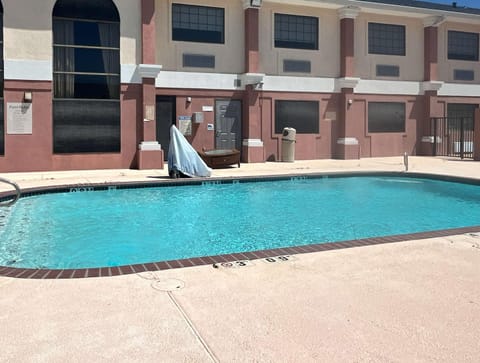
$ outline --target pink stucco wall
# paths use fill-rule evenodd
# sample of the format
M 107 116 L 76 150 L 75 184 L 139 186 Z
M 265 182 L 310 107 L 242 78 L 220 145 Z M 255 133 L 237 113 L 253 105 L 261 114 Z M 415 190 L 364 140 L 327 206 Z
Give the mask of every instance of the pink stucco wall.
M 53 154 L 52 93 L 52 82 L 11 81 L 7 80 L 5 85 L 4 101 L 6 106 L 8 102 L 22 102 L 25 91 L 32 92 L 32 135 L 10 135 L 5 132 L 5 155 L 0 157 L 0 172 L 63 170 L 99 169 L 114 168 L 131 168 L 136 167 L 135 154 L 139 139 L 137 123 L 141 118 L 141 85 L 122 85 L 121 96 L 121 153 Z M 7 116 L 5 110 L 5 127 L 7 122 Z

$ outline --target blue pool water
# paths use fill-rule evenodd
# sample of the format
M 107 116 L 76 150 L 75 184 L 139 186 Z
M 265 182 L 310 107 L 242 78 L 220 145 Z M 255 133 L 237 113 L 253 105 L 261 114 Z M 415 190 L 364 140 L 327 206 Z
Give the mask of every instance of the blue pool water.
M 424 179 L 385 177 L 343 177 L 249 183 L 236 183 L 202 186 L 163 187 L 70 193 L 46 194 L 22 198 L 15 206 L 0 210 L 0 265 L 29 268 L 80 268 L 122 265 L 308 244 L 480 225 L 480 186 Z

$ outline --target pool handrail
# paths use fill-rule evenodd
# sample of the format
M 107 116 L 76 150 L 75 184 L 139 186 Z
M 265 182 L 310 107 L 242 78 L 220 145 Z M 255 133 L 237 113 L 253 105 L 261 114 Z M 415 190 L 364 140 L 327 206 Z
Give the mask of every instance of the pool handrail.
M 11 185 L 16 191 L 16 193 L 15 198 L 11 199 L 12 200 L 2 201 L 0 203 L 0 207 L 7 207 L 11 206 L 16 203 L 19 199 L 21 195 L 21 190 L 17 183 L 8 179 L 0 177 L 0 182 L 2 182 Z

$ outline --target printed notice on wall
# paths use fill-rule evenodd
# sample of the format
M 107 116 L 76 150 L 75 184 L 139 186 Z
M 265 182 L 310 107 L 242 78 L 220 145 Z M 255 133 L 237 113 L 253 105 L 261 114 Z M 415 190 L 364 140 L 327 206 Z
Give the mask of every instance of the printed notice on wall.
M 32 103 L 7 103 L 7 134 L 32 134 Z
M 192 120 L 191 116 L 179 116 L 178 121 L 179 131 L 185 136 L 191 136 L 192 132 Z

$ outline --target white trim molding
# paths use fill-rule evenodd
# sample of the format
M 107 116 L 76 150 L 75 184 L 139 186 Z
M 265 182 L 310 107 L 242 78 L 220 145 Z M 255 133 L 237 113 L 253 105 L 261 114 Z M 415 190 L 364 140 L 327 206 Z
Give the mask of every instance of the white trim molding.
M 437 96 L 448 96 L 469 97 L 480 97 L 480 84 L 463 84 L 449 83 L 445 83 L 439 91 Z
M 239 75 L 239 79 L 241 80 L 242 86 L 251 85 L 256 85 L 263 84 L 264 80 L 265 74 L 257 73 L 247 73 Z
M 335 87 L 336 83 L 335 78 L 307 77 L 276 76 L 275 76 L 265 76 L 264 80 L 263 89 L 265 91 L 299 92 L 322 93 L 332 93 L 337 92 Z
M 340 90 L 344 88 L 348 88 L 355 89 L 361 80 L 360 78 L 354 77 L 346 77 L 344 78 L 340 78 L 336 79 L 336 85 L 337 83 L 336 89 Z
M 142 80 L 138 72 L 137 65 L 133 64 L 121 64 L 121 83 L 124 84 L 141 84 Z
M 423 19 L 424 28 L 425 27 L 437 27 L 439 26 L 447 20 L 447 17 L 442 15 L 440 16 L 431 16 Z
M 426 91 L 438 91 L 443 87 L 444 83 L 445 82 L 439 81 L 426 81 L 422 83 L 422 93 L 424 93 Z
M 243 146 L 250 147 L 263 147 L 264 145 L 262 140 L 258 139 L 244 139 L 242 143 Z
M 204 89 L 227 90 L 238 90 L 242 88 L 236 86 L 238 75 L 236 74 L 206 73 L 188 72 L 162 71 L 156 79 L 156 87 L 182 89 Z
M 339 17 L 340 20 L 345 18 L 354 19 L 358 16 L 361 10 L 359 7 L 355 6 L 346 6 L 337 10 Z
M 156 141 L 143 141 L 139 144 L 138 148 L 139 150 L 144 151 L 160 151 L 161 149 L 161 145 Z
M 346 138 L 341 138 L 337 139 L 337 144 L 342 145 L 358 145 L 359 143 L 358 139 L 354 137 L 344 137 Z
M 141 78 L 157 78 L 162 68 L 162 65 L 148 64 L 139 64 L 138 67 L 138 72 Z
M 53 69 L 51 60 L 22 60 L 18 59 L 14 60 L 9 59 L 5 59 L 4 64 L 4 76 L 5 80 L 17 80 L 40 81 L 53 81 Z
M 361 80 L 358 85 L 355 89 L 355 94 L 367 94 L 390 95 L 422 95 L 421 82 L 409 81 L 396 81 L 374 80 Z

